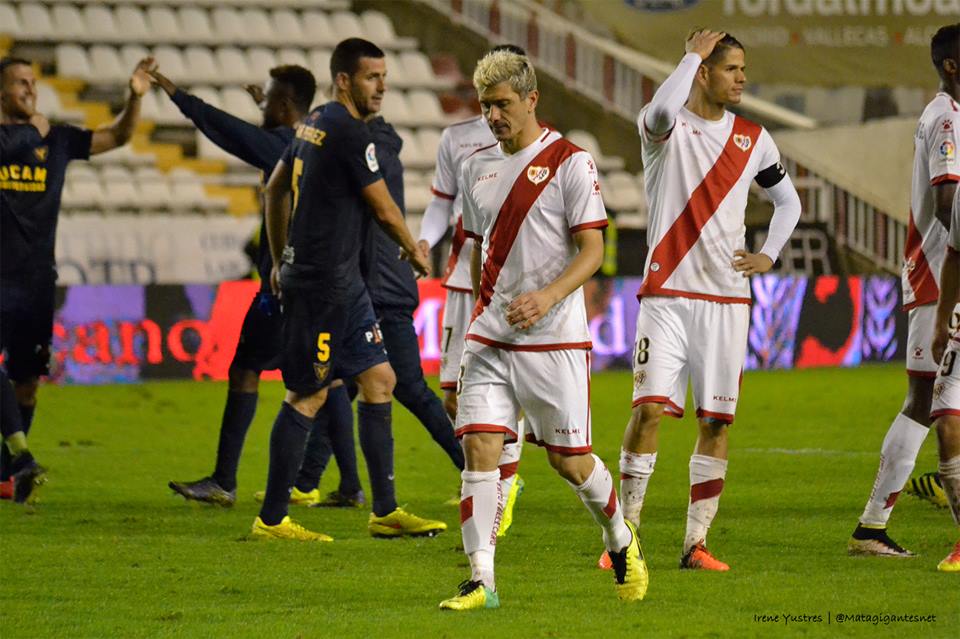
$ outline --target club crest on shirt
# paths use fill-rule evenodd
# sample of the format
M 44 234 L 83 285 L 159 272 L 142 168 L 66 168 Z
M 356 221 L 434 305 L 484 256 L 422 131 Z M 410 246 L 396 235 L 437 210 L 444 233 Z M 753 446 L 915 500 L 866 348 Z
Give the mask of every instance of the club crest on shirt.
M 46 161 L 48 154 L 48 146 L 42 146 L 34 149 L 34 153 L 37 159 L 42 162 Z
M 329 373 L 330 368 L 330 364 L 326 363 L 320 363 L 314 362 L 313 365 L 316 376 L 318 382 L 323 382 L 326 378 Z
M 530 166 L 527 171 L 527 177 L 534 185 L 539 184 L 547 179 L 550 175 L 550 168 L 546 167 Z
M 751 148 L 752 144 L 752 140 L 751 136 L 747 135 L 739 134 L 733 134 L 733 140 L 734 144 L 739 147 L 742 151 L 746 152 Z

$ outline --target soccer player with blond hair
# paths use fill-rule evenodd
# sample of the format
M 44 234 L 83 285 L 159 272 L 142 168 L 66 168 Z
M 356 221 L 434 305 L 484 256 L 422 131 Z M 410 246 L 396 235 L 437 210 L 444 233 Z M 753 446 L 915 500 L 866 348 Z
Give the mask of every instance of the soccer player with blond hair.
M 499 607 L 494 575 L 496 532 L 501 510 L 498 464 L 505 441 L 517 440 L 516 425 L 521 409 L 525 415 L 527 440 L 546 448 L 550 464 L 568 482 L 602 529 L 604 543 L 613 561 L 619 599 L 629 601 L 643 599 L 649 579 L 635 530 L 623 518 L 611 475 L 591 448 L 590 373 L 590 341 L 582 285 L 601 265 L 603 250 L 602 228 L 608 225 L 595 165 L 589 154 L 537 123 L 536 111 L 539 95 L 534 67 L 526 56 L 505 50 L 490 52 L 478 62 L 473 78 L 484 116 L 498 143 L 479 150 L 462 165 L 463 232 L 476 240 L 471 255 L 471 285 L 477 298 L 461 364 L 457 425 L 466 457 L 460 508 L 464 549 L 470 560 L 471 577 L 461 584 L 457 595 L 440 603 L 441 609 L 462 610 Z

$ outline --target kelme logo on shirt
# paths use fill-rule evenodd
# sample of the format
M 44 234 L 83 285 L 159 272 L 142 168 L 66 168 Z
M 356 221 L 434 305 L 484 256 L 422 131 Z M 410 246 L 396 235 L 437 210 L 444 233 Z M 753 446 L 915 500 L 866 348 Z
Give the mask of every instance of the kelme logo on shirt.
M 752 139 L 749 135 L 737 134 L 733 134 L 733 140 L 734 144 L 739 147 L 742 151 L 746 152 L 751 148 L 752 144 Z
M 379 167 L 376 156 L 375 144 L 371 142 L 366 148 L 365 157 L 367 165 L 371 172 L 377 172 L 379 169 Z
M 546 167 L 530 166 L 527 171 L 527 178 L 534 184 L 538 184 L 546 180 L 550 175 L 550 168 Z

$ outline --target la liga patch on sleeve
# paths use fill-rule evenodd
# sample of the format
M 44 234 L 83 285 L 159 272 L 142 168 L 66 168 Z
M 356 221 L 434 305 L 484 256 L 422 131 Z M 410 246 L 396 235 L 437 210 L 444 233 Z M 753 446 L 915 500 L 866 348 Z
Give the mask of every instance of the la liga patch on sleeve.
M 375 148 L 375 144 L 371 142 L 366 148 L 365 157 L 367 165 L 371 172 L 376 172 L 380 169 L 377 161 Z

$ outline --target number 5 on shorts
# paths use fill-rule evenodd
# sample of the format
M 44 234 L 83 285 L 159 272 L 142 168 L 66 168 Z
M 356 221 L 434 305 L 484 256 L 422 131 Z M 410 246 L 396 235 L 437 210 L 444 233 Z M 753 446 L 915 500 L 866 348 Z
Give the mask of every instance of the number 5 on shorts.
M 322 363 L 324 363 L 328 361 L 330 357 L 330 347 L 329 343 L 330 337 L 330 332 L 322 332 L 318 334 L 317 343 L 317 360 Z

